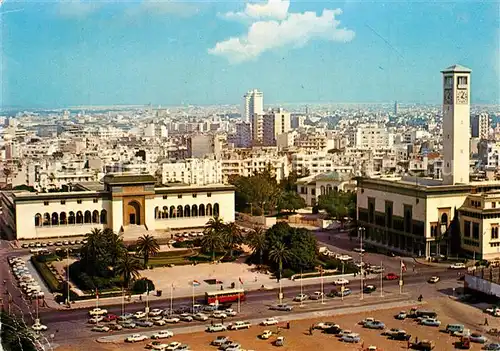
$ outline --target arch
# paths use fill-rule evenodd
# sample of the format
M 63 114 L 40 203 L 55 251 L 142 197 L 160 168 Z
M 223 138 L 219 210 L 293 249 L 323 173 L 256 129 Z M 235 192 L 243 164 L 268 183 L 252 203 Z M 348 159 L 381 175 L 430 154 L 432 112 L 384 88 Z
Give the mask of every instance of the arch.
M 126 218 L 127 222 L 126 223 L 134 225 L 139 225 L 142 223 L 141 214 L 141 205 L 135 200 L 133 200 L 127 203 L 127 210 L 128 218 Z
M 90 211 L 88 209 L 86 212 L 85 210 L 84 217 L 84 223 L 91 223 L 92 221 L 92 216 Z
M 100 223 L 103 224 L 107 224 L 107 212 L 104 208 L 102 211 L 101 209 L 100 218 Z
M 52 213 L 51 218 L 51 225 L 58 225 L 59 223 L 59 214 L 57 212 L 53 212 L 55 213 Z
M 44 213 L 43 221 L 43 225 L 46 226 L 50 225 L 51 221 L 51 217 L 49 213 Z
M 332 191 L 332 187 L 329 183 L 327 186 L 327 194 L 330 194 Z
M 65 225 L 69 224 L 67 222 L 67 217 L 66 212 L 61 212 L 59 216 L 59 221 L 60 225 Z
M 206 209 L 206 216 L 210 216 L 211 218 L 212 214 L 212 206 L 211 204 L 207 204 Z
M 445 213 L 444 212 L 441 216 L 441 224 L 449 225 L 448 224 L 448 215 Z
M 325 187 L 322 185 L 320 188 L 320 193 L 321 195 L 325 195 Z
M 169 214 L 169 210 L 168 206 L 164 206 L 163 209 L 162 218 L 168 219 L 166 218 L 170 217 L 168 216 Z
M 159 208 L 157 205 L 154 210 L 154 218 L 156 219 L 160 218 Z
M 70 211 L 68 217 L 68 224 L 75 224 L 76 222 L 75 217 L 75 213 L 72 211 Z
M 184 217 L 190 217 L 191 215 L 191 209 L 189 205 L 185 205 L 184 210 Z
M 37 226 L 37 227 L 42 225 L 42 215 L 39 213 L 37 213 L 34 218 L 35 222 L 35 226 Z
M 338 190 L 338 186 L 334 186 L 333 188 L 334 192 L 338 192 L 339 188 Z
M 99 212 L 98 210 L 94 210 L 92 213 L 92 223 L 99 223 L 99 218 L 100 220 L 99 216 L 100 218 Z
M 182 205 L 178 205 L 180 206 L 177 206 L 177 217 L 183 217 L 183 209 Z
M 192 205 L 191 212 L 192 217 L 197 217 L 198 215 L 198 209 L 197 205 Z
M 169 213 L 169 217 L 171 218 L 175 218 L 176 216 L 176 210 L 175 206 L 171 205 L 173 206 L 170 206 Z
M 220 215 L 219 208 L 219 204 L 217 203 L 215 203 L 213 207 L 213 215 L 214 217 L 218 217 Z
M 83 222 L 83 215 L 81 211 L 77 211 L 76 216 L 76 223 L 78 224 L 82 224 Z
M 203 216 L 205 216 L 205 206 L 204 204 L 200 204 L 199 207 L 199 216 L 205 217 Z

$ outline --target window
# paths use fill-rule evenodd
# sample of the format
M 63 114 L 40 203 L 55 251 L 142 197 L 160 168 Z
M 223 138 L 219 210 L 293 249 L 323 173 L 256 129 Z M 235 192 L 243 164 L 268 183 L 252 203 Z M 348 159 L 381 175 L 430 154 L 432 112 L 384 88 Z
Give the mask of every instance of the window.
M 479 239 L 479 223 L 474 222 L 472 228 L 472 235 L 473 239 Z
M 60 203 L 61 205 L 65 205 L 66 201 L 65 200 L 61 200 Z
M 169 197 L 167 195 L 163 195 L 163 199 L 167 199 Z
M 181 199 L 182 197 L 182 195 L 178 195 L 178 198 Z
M 492 241 L 494 239 L 498 239 L 499 237 L 498 227 L 497 225 L 493 226 L 492 224 L 491 231 L 491 237 Z
M 471 222 L 469 221 L 464 221 L 464 237 L 470 237 L 471 235 Z
M 462 77 L 458 77 L 457 82 L 458 87 L 462 87 L 467 85 L 467 77 L 463 76 Z
M 77 204 L 82 204 L 82 200 L 77 200 Z
M 492 208 L 496 208 L 496 202 L 492 202 Z
M 49 201 L 44 201 L 44 206 L 48 206 L 49 205 Z
M 197 197 L 197 194 L 192 194 L 192 197 L 195 198 Z
M 212 194 L 211 193 L 207 193 L 207 197 L 211 197 Z
M 98 199 L 93 199 L 93 203 L 98 203 Z
M 453 77 L 449 76 L 447 77 L 445 77 L 445 81 L 444 83 L 445 87 L 450 88 L 453 86 Z

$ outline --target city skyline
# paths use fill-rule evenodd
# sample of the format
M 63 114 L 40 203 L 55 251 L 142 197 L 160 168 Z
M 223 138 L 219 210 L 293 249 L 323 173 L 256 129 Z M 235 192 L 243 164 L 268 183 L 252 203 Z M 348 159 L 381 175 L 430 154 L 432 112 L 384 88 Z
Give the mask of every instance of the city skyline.
M 87 105 L 196 105 L 239 104 L 246 91 L 256 88 L 266 94 L 266 106 L 281 103 L 382 103 L 386 102 L 439 104 L 442 99 L 438 71 L 455 62 L 469 67 L 474 71 L 472 104 L 499 103 L 499 36 L 498 3 L 481 3 L 469 2 L 430 4 L 426 3 L 398 4 L 344 2 L 331 4 L 294 1 L 271 0 L 265 3 L 159 2 L 148 1 L 120 3 L 71 2 L 41 3 L 7 1 L 0 9 L 3 38 L 0 46 L 2 51 L 0 107 L 51 108 Z

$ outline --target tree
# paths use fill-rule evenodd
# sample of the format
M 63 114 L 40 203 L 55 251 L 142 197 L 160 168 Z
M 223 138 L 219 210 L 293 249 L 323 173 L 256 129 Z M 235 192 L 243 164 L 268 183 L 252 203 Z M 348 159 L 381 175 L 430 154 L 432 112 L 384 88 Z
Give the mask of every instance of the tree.
M 105 228 L 102 232 L 103 240 L 105 244 L 105 253 L 109 255 L 110 261 L 111 266 L 115 266 L 119 258 L 126 249 L 124 244 L 121 235 L 117 234 L 110 228 Z
M 146 269 L 149 259 L 150 255 L 154 255 L 158 253 L 160 249 L 159 245 L 157 241 L 153 236 L 149 235 L 143 235 L 143 236 L 139 238 L 136 244 L 137 249 L 137 253 L 142 254 L 144 259 L 144 266 Z
M 276 208 L 279 213 L 283 210 L 293 212 L 299 209 L 306 207 L 306 202 L 297 192 L 292 190 L 293 191 L 286 191 L 281 193 L 277 198 Z
M 132 291 L 137 294 L 142 294 L 146 292 L 150 292 L 155 290 L 155 286 L 153 282 L 149 279 L 145 278 L 142 278 L 135 281 L 132 288 Z
M 291 257 L 288 261 L 288 264 L 293 271 L 306 271 L 314 268 L 316 264 L 317 250 L 317 242 L 316 238 L 309 230 L 302 228 L 291 228 L 290 235 L 290 249 Z
M 234 248 L 243 243 L 243 238 L 242 233 L 240 229 L 236 224 L 235 222 L 231 222 L 231 223 L 226 224 L 224 229 L 223 236 L 224 246 L 228 248 L 230 252 L 230 256 L 233 257 Z
M 24 321 L 15 315 L 10 315 L 2 310 L 0 318 L 2 327 L 0 334 L 1 345 L 5 350 L 12 351 L 37 351 L 39 343 L 36 339 L 35 334 L 26 324 Z
M 220 217 L 212 217 L 207 223 L 204 231 L 204 235 L 201 242 L 201 246 L 204 252 L 212 252 L 212 261 L 215 261 L 215 252 L 223 247 L 224 242 L 223 233 L 225 230 L 225 225 L 223 221 Z
M 100 259 L 104 251 L 102 230 L 97 228 L 93 228 L 90 232 L 85 235 L 87 242 L 82 246 L 81 250 L 82 262 L 85 262 L 86 273 L 90 275 L 95 275 L 98 265 L 104 263 Z
M 139 272 L 142 267 L 139 261 L 135 258 L 129 255 L 128 252 L 124 252 L 117 263 L 117 265 L 115 268 L 116 273 L 123 278 L 124 287 L 127 289 L 130 287 L 130 282 L 134 279 L 138 278 L 140 276 Z
M 319 208 L 325 210 L 331 217 L 339 220 L 343 227 L 346 217 L 354 218 L 356 210 L 356 194 L 349 192 L 332 191 L 327 194 L 319 196 L 318 204 Z
M 2 171 L 5 178 L 5 184 L 6 188 L 8 184 L 8 179 L 10 178 L 12 174 L 12 170 L 10 168 L 6 167 L 4 167 Z
M 291 257 L 292 255 L 290 251 L 288 249 L 283 242 L 277 242 L 274 246 L 269 253 L 269 259 L 274 262 L 278 264 L 278 271 L 279 275 L 278 277 L 278 281 L 281 280 L 283 268 L 283 262 L 287 262 Z
M 247 244 L 252 248 L 253 252 L 259 254 L 259 262 L 262 266 L 263 262 L 263 255 L 266 248 L 266 234 L 263 227 L 257 226 L 247 235 Z

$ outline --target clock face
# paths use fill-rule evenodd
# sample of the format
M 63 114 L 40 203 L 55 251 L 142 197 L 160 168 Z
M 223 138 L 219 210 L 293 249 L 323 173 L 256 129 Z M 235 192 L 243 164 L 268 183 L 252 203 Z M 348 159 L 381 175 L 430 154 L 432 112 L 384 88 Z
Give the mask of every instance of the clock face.
M 453 93 L 452 89 L 445 89 L 444 92 L 444 104 L 453 104 Z
M 459 104 L 468 104 L 468 93 L 467 89 L 459 89 L 461 90 L 457 90 L 456 99 L 456 103 Z

